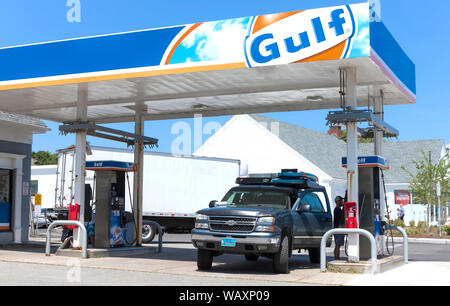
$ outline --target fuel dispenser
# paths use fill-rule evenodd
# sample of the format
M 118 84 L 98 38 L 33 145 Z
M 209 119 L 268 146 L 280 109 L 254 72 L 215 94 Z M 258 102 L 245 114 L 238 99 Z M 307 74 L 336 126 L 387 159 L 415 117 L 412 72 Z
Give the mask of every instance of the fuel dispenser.
M 347 218 L 349 228 L 359 228 L 364 229 L 373 234 L 377 244 L 377 256 L 384 256 L 384 240 L 385 242 L 384 231 L 385 198 L 383 195 L 381 188 L 384 183 L 381 179 L 381 171 L 389 168 L 388 161 L 380 156 L 363 156 L 358 158 L 358 180 L 359 192 L 358 217 L 351 214 L 355 211 L 356 203 L 345 203 L 346 226 L 347 228 Z M 359 244 L 360 248 L 360 259 L 366 259 L 370 258 L 370 242 L 364 237 L 360 236 Z M 343 167 L 346 167 L 347 161 L 345 157 L 342 159 Z M 355 224 L 358 218 L 360 224 Z
M 86 163 L 86 170 L 90 170 L 95 171 L 94 179 L 95 193 L 94 197 L 95 209 L 95 248 L 107 248 L 125 246 L 131 245 L 135 243 L 136 233 L 134 218 L 132 213 L 126 211 L 125 203 L 126 189 L 129 185 L 127 172 L 135 171 L 134 163 L 121 162 L 115 161 L 90 161 Z

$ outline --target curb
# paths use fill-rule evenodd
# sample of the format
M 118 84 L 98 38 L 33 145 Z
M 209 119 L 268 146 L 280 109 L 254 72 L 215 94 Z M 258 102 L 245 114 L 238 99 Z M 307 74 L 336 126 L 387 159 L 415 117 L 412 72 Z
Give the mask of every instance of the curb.
M 418 243 L 435 244 L 446 245 L 450 245 L 450 239 L 446 239 L 428 238 L 409 238 L 408 236 L 408 243 Z M 398 237 L 394 237 L 394 242 L 403 242 L 403 238 Z

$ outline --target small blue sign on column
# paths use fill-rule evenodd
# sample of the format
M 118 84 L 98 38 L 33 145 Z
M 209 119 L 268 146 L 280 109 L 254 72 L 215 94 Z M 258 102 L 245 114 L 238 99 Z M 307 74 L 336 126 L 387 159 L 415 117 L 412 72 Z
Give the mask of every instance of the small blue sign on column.
M 94 171 L 103 170 L 124 171 L 131 171 L 131 172 L 136 170 L 135 165 L 135 164 L 131 162 L 113 161 L 109 160 L 107 161 L 87 161 L 86 164 L 86 170 L 96 170 Z
M 362 156 L 358 157 L 358 167 L 378 167 L 387 170 L 389 170 L 389 164 L 388 160 L 382 157 L 378 156 Z M 347 157 L 343 157 L 342 160 L 342 165 L 345 169 L 347 166 Z

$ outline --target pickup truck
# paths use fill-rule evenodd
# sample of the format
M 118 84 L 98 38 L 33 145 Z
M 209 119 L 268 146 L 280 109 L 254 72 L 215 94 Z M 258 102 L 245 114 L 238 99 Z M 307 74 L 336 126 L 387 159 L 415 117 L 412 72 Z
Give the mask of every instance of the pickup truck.
M 278 273 L 289 273 L 288 260 L 292 255 L 294 250 L 307 249 L 311 263 L 318 263 L 320 259 L 320 244 L 322 236 L 332 228 L 332 217 L 329 199 L 325 188 L 319 184 L 316 176 L 293 169 L 284 169 L 281 173 L 257 177 L 240 177 L 236 179 L 237 186 L 230 189 L 223 198 L 221 202 L 211 201 L 208 209 L 197 211 L 195 226 L 191 233 L 192 243 L 197 249 L 197 265 L 199 270 L 208 270 L 212 267 L 213 257 L 226 253 L 243 254 L 248 261 L 255 261 L 261 256 L 271 258 L 273 262 L 273 272 Z M 331 246 L 331 237 L 327 242 L 327 246 Z

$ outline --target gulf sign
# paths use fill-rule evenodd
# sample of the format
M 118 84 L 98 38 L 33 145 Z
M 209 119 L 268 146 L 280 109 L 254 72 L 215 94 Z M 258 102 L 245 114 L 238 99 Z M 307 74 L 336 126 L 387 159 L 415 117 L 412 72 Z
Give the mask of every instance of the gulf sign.
M 85 169 L 88 170 L 92 170 L 97 171 L 102 170 L 123 171 L 136 171 L 136 167 L 134 163 L 125 162 L 117 161 L 88 161 L 87 160 Z
M 248 67 L 285 64 L 299 62 L 321 60 L 346 58 L 348 54 L 357 27 L 351 7 L 347 5 L 338 7 L 311 10 L 260 16 L 253 18 L 249 33 L 245 40 L 245 49 L 246 63 Z
M 366 57 L 370 56 L 369 8 L 368 3 L 357 4 L 256 16 L 239 18 L 188 25 L 179 32 L 169 45 L 165 52 L 160 65 L 177 66 L 181 67 L 205 65 L 235 65 L 235 67 L 253 67 L 315 61 L 333 60 L 357 57 Z

